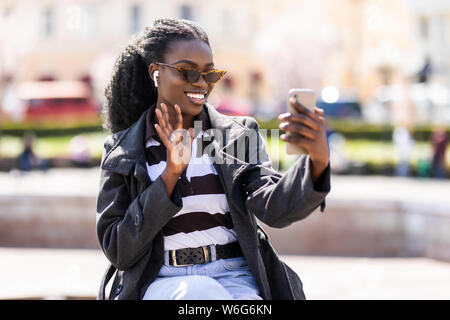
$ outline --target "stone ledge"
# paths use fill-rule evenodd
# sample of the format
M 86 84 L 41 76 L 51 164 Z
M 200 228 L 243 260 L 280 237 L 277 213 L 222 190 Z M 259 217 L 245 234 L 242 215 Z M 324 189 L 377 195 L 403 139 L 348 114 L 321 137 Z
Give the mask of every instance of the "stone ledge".
M 92 197 L 74 196 L 53 197 L 49 196 L 0 196 L 0 246 L 11 247 L 32 247 L 55 248 L 83 248 L 96 249 L 100 248 L 97 240 L 95 224 L 96 204 L 96 199 Z
M 274 247 L 281 254 L 329 255 L 342 256 L 394 257 L 427 257 L 446 261 L 450 261 L 450 216 L 446 206 L 414 205 L 400 201 L 352 201 L 329 199 L 325 213 L 317 210 L 305 219 L 283 229 L 275 229 L 262 225 L 267 232 Z M 16 196 L 0 196 L 0 246 L 11 247 L 83 248 L 99 249 L 96 233 L 96 198 L 85 196 L 64 196 L 58 197 L 46 196 L 18 195 Z

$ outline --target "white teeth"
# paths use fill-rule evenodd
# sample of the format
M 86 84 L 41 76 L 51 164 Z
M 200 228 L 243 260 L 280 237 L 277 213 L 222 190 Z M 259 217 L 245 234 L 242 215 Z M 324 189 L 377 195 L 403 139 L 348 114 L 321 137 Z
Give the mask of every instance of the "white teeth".
M 186 93 L 188 97 L 193 98 L 200 99 L 204 99 L 205 95 L 203 94 L 190 93 Z

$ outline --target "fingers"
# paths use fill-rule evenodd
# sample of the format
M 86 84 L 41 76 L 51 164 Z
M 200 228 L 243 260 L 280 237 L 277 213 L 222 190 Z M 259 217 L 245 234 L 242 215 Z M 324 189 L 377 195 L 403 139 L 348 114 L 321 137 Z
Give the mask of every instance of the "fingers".
M 182 118 L 181 109 L 178 104 L 175 104 L 175 108 L 177 117 L 176 122 L 176 129 L 181 129 L 183 126 L 183 120 Z
M 169 121 L 167 125 L 169 132 L 173 132 L 173 130 L 174 132 L 173 127 Z
M 157 116 L 158 120 L 158 124 L 161 129 L 161 131 L 165 136 L 169 137 L 170 135 L 170 133 L 166 124 L 166 122 L 162 113 L 161 110 L 157 109 L 156 108 L 155 113 Z
M 312 111 L 307 108 L 293 98 L 291 97 L 289 101 L 291 106 L 299 112 L 317 121 L 321 121 L 320 120 L 319 116 L 315 114 L 316 113 Z
M 302 137 L 298 135 L 282 134 L 280 137 L 283 141 L 297 145 L 302 147 L 309 151 L 311 146 L 312 141 L 306 138 Z
M 312 130 L 309 128 L 300 124 L 292 122 L 282 122 L 279 126 L 281 130 L 292 132 L 292 133 L 299 134 L 309 139 L 314 140 L 317 138 L 316 133 L 316 131 Z
M 166 104 L 162 103 L 161 102 L 161 106 L 160 113 L 161 111 L 160 118 L 158 115 L 158 120 L 162 119 L 164 123 L 160 123 L 164 131 L 167 128 L 170 134 L 173 130 L 181 129 L 183 126 L 183 120 L 182 116 L 181 109 L 178 104 L 174 104 L 176 122 L 175 123 L 175 129 L 172 125 L 170 121 L 170 113 Z M 157 112 L 157 116 L 158 114 L 160 112 Z M 157 109 L 156 108 L 155 113 Z
M 161 103 L 161 108 L 163 111 L 164 120 L 165 120 L 167 127 L 170 122 L 169 118 L 169 114 L 168 110 L 167 105 L 166 105 L 163 103 Z
M 317 123 L 310 118 L 302 114 L 297 114 L 285 113 L 280 115 L 279 115 L 278 119 L 281 121 L 293 122 L 301 124 L 306 126 L 312 129 L 313 130 L 318 130 L 320 129 Z
M 324 123 L 323 116 L 323 110 L 315 107 L 314 111 L 318 119 L 317 121 L 309 117 L 304 114 L 295 114 L 287 113 L 281 114 L 278 118 L 282 121 L 279 125 L 279 128 L 282 130 L 291 132 L 297 134 L 299 134 L 309 139 L 314 140 L 317 138 L 317 134 L 322 128 Z
M 163 112 L 163 118 L 165 122 L 165 125 L 169 132 L 169 135 L 173 130 L 173 128 L 171 124 L 170 123 L 170 119 L 168 109 L 166 104 L 162 103 L 161 104 L 161 108 Z
M 324 114 L 324 110 L 317 107 L 316 108 L 315 106 L 314 111 L 318 116 L 321 124 L 324 125 L 325 123 Z
M 172 144 L 167 135 L 166 135 L 158 124 L 155 124 L 154 126 L 157 132 L 163 143 L 166 147 L 166 148 L 170 150 Z
M 323 117 L 324 115 L 324 110 L 317 107 L 315 107 L 314 110 L 314 112 L 318 115 Z
M 296 103 L 293 99 L 289 101 L 300 113 L 297 114 L 287 113 L 282 114 L 278 117 L 281 122 L 278 127 L 288 134 L 282 134 L 280 138 L 287 142 L 296 144 L 306 148 L 308 148 L 308 143 L 313 143 L 319 139 L 321 132 L 325 129 L 324 110 L 319 108 L 315 107 L 313 111 L 307 109 L 303 106 Z
M 284 130 L 283 126 L 285 126 L 288 124 L 283 124 L 283 122 L 291 122 L 300 124 L 315 131 L 321 130 L 325 124 L 324 114 L 324 110 L 316 107 L 314 107 L 314 113 L 313 113 L 305 108 L 311 115 L 308 115 L 304 113 L 293 114 L 291 113 L 284 113 L 278 116 L 278 120 L 283 121 L 280 125 L 280 129 Z M 297 126 L 291 126 L 294 128 Z M 303 106 L 299 108 L 304 108 Z

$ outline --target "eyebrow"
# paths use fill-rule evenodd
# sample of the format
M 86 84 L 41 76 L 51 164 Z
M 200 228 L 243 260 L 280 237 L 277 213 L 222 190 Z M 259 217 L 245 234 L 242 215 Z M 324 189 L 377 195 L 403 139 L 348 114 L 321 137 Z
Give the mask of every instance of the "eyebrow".
M 193 65 L 195 67 L 199 66 L 194 62 L 186 59 L 182 59 L 180 60 L 179 60 L 175 62 L 174 63 L 174 64 L 179 63 L 185 63 Z M 206 66 L 213 66 L 214 64 L 215 63 L 211 62 L 205 65 Z

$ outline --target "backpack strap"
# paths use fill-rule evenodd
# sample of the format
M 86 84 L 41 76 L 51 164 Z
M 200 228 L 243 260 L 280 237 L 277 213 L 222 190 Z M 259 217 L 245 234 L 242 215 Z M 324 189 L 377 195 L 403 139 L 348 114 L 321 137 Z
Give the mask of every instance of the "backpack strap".
M 115 273 L 117 269 L 110 263 L 102 279 L 99 290 L 97 298 L 97 300 L 105 300 L 105 293 L 106 287 L 108 283 L 112 277 Z

